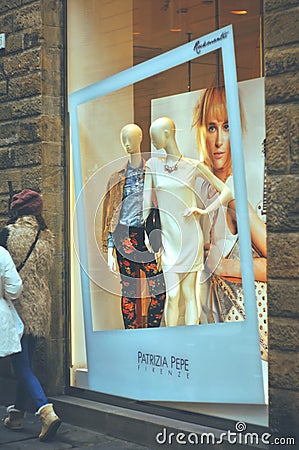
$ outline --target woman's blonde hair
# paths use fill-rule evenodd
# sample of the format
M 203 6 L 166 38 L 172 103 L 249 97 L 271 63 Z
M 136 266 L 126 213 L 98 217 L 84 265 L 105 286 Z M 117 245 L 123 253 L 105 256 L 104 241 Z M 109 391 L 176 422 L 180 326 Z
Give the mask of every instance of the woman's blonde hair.
M 193 116 L 192 128 L 195 127 L 197 144 L 200 155 L 202 160 L 209 168 L 213 173 L 213 167 L 206 143 L 208 126 L 212 117 L 219 121 L 228 121 L 228 116 L 226 102 L 226 95 L 224 86 L 214 87 L 206 89 L 202 97 L 201 96 L 194 107 Z M 240 101 L 240 115 L 242 132 L 245 132 L 245 123 L 242 105 Z M 227 163 L 227 167 L 231 172 L 232 163 L 230 153 Z

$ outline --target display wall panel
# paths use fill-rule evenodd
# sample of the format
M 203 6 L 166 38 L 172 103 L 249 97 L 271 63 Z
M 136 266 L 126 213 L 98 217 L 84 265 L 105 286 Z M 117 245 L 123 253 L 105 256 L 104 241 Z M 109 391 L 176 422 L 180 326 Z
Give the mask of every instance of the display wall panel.
M 97 81 L 132 65 L 130 61 L 133 54 L 135 64 L 150 58 L 154 54 L 162 53 L 167 49 L 162 47 L 166 43 L 165 37 L 166 26 L 161 32 L 161 23 L 165 25 L 165 20 L 160 23 L 152 13 L 152 0 L 141 0 L 142 11 L 150 20 L 139 20 L 139 24 L 148 29 L 147 34 L 153 48 L 144 52 L 143 48 L 144 41 L 139 48 L 138 41 L 139 37 L 133 32 L 137 30 L 135 17 L 130 14 L 135 9 L 138 2 L 105 2 L 105 7 L 117 8 L 118 12 L 127 7 L 127 15 L 122 16 L 124 26 L 122 30 L 121 41 L 125 46 L 119 47 L 118 33 L 114 33 L 114 23 L 110 20 L 115 12 L 107 13 L 103 10 L 95 12 L 93 8 L 99 3 L 95 2 L 70 2 L 69 8 L 80 6 L 77 10 L 73 9 L 74 14 L 78 14 L 77 20 L 72 27 L 76 34 L 84 24 L 85 43 L 80 47 L 81 41 L 80 32 L 77 39 L 74 33 L 69 46 L 72 50 L 70 78 L 70 86 L 74 86 L 72 78 L 80 80 L 76 87 L 71 89 L 71 92 Z M 169 77 L 161 75 L 162 84 L 159 82 L 155 84 L 156 92 L 150 85 L 147 93 L 147 82 L 151 83 L 152 78 L 134 84 L 134 95 L 129 94 L 131 103 L 133 97 L 134 106 L 132 116 L 126 121 L 136 121 L 141 124 L 143 129 L 147 130 L 150 123 L 150 100 L 164 95 L 170 95 L 181 92 L 187 92 L 187 61 L 182 67 L 178 67 L 179 73 Z M 258 76 L 260 72 L 259 67 L 260 56 L 259 51 L 259 31 L 258 26 L 257 38 L 253 37 L 254 33 L 249 30 L 248 43 L 256 57 L 247 58 L 247 63 L 252 62 L 252 69 L 246 67 L 244 72 L 244 65 L 239 63 L 238 48 L 244 57 L 247 53 L 247 46 L 242 44 L 242 36 L 238 34 L 235 43 L 237 54 L 238 79 L 244 79 Z M 199 63 L 207 57 L 211 60 L 211 74 L 205 68 L 210 85 L 214 85 L 217 80 L 216 52 L 213 53 L 192 61 L 192 89 L 204 88 L 209 84 L 202 79 L 203 74 L 202 67 L 210 64 Z M 83 172 L 84 182 L 89 180 L 98 167 L 97 153 L 93 152 L 83 165 Z M 205 5 L 206 18 L 204 18 L 207 28 L 203 29 L 203 21 L 200 25 L 200 29 L 206 32 L 214 30 L 215 26 L 215 14 L 214 7 Z M 203 19 L 203 6 L 196 2 L 188 2 L 189 12 L 192 19 L 191 23 L 197 33 L 197 14 Z M 82 345 L 83 341 L 80 337 L 84 327 L 79 315 L 78 321 L 73 321 L 73 334 L 77 339 L 73 341 L 73 349 L 78 348 L 78 341 Z M 93 307 L 93 330 L 104 329 L 100 312 Z M 173 42 L 168 44 L 168 50 L 187 41 L 186 28 L 181 35 L 177 34 Z M 81 300 L 79 284 L 73 290 L 75 307 L 80 309 Z M 246 25 L 250 20 L 243 20 L 242 22 L 238 19 L 241 25 L 239 29 L 247 34 Z M 149 139 L 146 132 L 146 137 L 143 142 L 143 148 L 146 152 L 150 147 Z M 151 26 L 155 26 L 156 33 L 160 33 L 158 38 L 160 42 L 156 45 Z M 88 53 L 87 48 L 88 44 L 98 47 L 96 53 Z M 89 11 L 82 22 L 83 15 L 79 9 L 84 7 Z M 118 145 L 118 151 L 122 152 L 117 142 L 119 137 L 115 134 L 113 147 Z M 253 48 L 249 34 L 258 44 Z M 107 26 L 103 28 L 102 18 L 107 18 Z M 91 151 L 97 144 L 97 138 L 90 146 Z M 83 356 L 80 363 L 86 367 L 86 361 Z M 95 113 L 90 116 L 91 123 L 94 123 Z M 90 28 L 90 20 L 98 25 Z M 155 2 L 161 9 L 163 2 Z M 76 255 L 72 260 L 79 262 Z M 259 18 L 252 20 L 259 24 Z M 92 296 L 95 291 L 91 285 Z M 142 99 L 138 99 L 141 90 Z M 76 273 L 73 281 L 79 277 Z M 95 15 L 91 20 L 88 15 Z M 76 54 L 81 56 L 74 60 Z M 125 23 L 130 24 L 127 30 Z M 101 42 L 96 42 L 99 36 Z M 83 386 L 88 388 L 88 382 Z M 88 133 L 87 126 L 84 134 Z M 177 80 L 182 87 L 178 87 Z M 121 26 L 121 20 L 117 23 Z M 193 406 L 189 403 L 191 410 Z M 117 67 L 120 61 L 121 66 Z M 250 2 L 256 4 L 260 2 Z M 231 19 L 227 23 L 232 23 Z M 132 50 L 130 54 L 129 46 Z M 103 73 L 103 69 L 108 71 Z M 221 23 L 225 25 L 225 21 Z
M 232 26 L 208 35 L 201 37 L 154 59 L 95 84 L 75 93 L 70 96 L 70 108 L 76 199 L 77 199 L 75 219 L 78 225 L 78 246 L 81 268 L 82 292 L 87 349 L 88 383 L 90 389 L 122 396 L 145 400 L 200 401 L 264 404 L 264 396 L 257 324 L 256 305 L 250 299 L 255 298 L 253 279 L 253 274 L 243 157 L 238 95 L 235 65 Z M 214 325 L 212 333 L 211 327 L 193 326 L 147 330 L 96 332 L 93 329 L 90 283 L 92 269 L 89 265 L 89 253 L 86 239 L 90 217 L 95 213 L 89 202 L 88 187 L 82 183 L 80 132 L 78 128 L 78 109 L 84 104 L 129 86 L 142 79 L 164 71 L 187 60 L 196 58 L 220 47 L 222 51 L 230 130 L 237 210 L 242 219 L 239 223 L 239 234 L 245 303 L 247 317 L 245 322 L 232 325 L 223 323 Z M 157 389 L 154 371 L 147 370 L 148 360 L 142 355 L 156 355 L 165 356 L 166 365 L 184 361 L 184 367 L 181 367 L 186 379 L 183 384 L 180 375 L 170 381 L 167 374 L 161 379 Z M 224 390 L 219 380 L 219 372 L 226 384 L 233 383 L 230 389 Z M 243 380 L 238 388 L 232 380 L 236 378 L 236 373 L 238 379 Z M 237 347 L 238 335 L 242 336 L 242 347 Z M 248 386 L 245 392 L 243 388 L 244 382 Z M 180 372 L 179 368 L 172 367 L 175 371 Z M 151 333 L 156 333 L 154 341 Z

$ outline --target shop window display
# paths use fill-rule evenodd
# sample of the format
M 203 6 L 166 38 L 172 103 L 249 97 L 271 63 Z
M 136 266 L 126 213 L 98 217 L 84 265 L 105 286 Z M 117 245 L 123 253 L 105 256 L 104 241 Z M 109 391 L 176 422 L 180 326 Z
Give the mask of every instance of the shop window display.
M 169 58 L 167 54 L 163 54 L 161 58 L 152 62 L 153 67 L 144 72 L 145 66 L 141 67 L 135 66 L 136 72 L 127 70 L 119 74 L 107 79 L 107 82 L 110 83 L 110 87 L 106 88 L 104 83 L 99 82 L 89 86 L 82 91 L 70 97 L 71 124 L 73 134 L 72 138 L 74 166 L 77 178 L 75 174 L 75 185 L 77 201 L 75 211 L 75 223 L 79 232 L 76 238 L 76 248 L 81 266 L 85 275 L 81 271 L 82 294 L 84 305 L 85 328 L 87 348 L 88 374 L 88 388 L 118 395 L 123 395 L 135 398 L 139 398 L 138 394 L 129 388 L 129 392 L 124 392 L 123 387 L 117 392 L 112 388 L 112 380 L 109 386 L 104 383 L 104 385 L 96 387 L 96 382 L 95 378 L 107 378 L 106 369 L 99 366 L 93 359 L 92 354 L 97 346 L 96 342 L 90 334 L 97 335 L 101 332 L 101 343 L 98 347 L 98 350 L 107 343 L 108 337 L 102 336 L 109 330 L 118 330 L 117 333 L 127 333 L 126 337 L 123 338 L 125 347 L 130 346 L 131 340 L 133 339 L 132 334 L 137 333 L 140 337 L 139 342 L 142 342 L 144 333 L 167 331 L 166 323 L 162 322 L 158 330 L 151 330 L 144 328 L 146 321 L 140 321 L 142 328 L 133 330 L 122 330 L 123 327 L 121 317 L 121 312 L 119 307 L 120 291 L 117 280 L 114 278 L 112 283 L 113 287 L 111 288 L 108 280 L 107 285 L 102 286 L 102 279 L 97 278 L 97 273 L 101 271 L 107 274 L 107 262 L 101 251 L 101 240 L 98 234 L 100 229 L 99 224 L 101 217 L 101 210 L 102 204 L 101 199 L 105 193 L 100 188 L 97 194 L 97 202 L 93 209 L 93 203 L 90 205 L 90 195 L 95 196 L 95 188 L 98 184 L 105 185 L 110 175 L 120 164 L 125 162 L 124 158 L 121 160 L 109 160 L 109 155 L 106 161 L 105 167 L 103 171 L 103 163 L 99 167 L 101 175 L 98 179 L 98 169 L 96 166 L 90 175 L 88 175 L 88 162 L 84 162 L 84 156 L 82 152 L 82 137 L 84 132 L 88 129 L 85 125 L 83 118 L 88 116 L 87 109 L 93 110 L 94 117 L 98 117 L 102 114 L 100 112 L 105 102 L 109 103 L 109 99 L 119 95 L 125 97 L 125 90 L 132 88 L 130 92 L 136 94 L 143 83 L 151 83 L 159 77 L 167 78 L 173 70 L 171 60 L 177 56 L 177 50 L 180 48 L 181 55 L 188 47 L 182 47 L 174 48 Z M 109 129 L 111 132 L 111 125 L 115 132 L 113 138 L 113 146 L 115 147 L 116 139 L 119 134 L 119 130 L 127 123 L 136 123 L 142 127 L 143 135 L 147 137 L 148 142 L 150 141 L 149 126 L 155 119 L 166 115 L 174 119 L 178 129 L 179 139 L 182 134 L 181 123 L 176 120 L 169 109 L 164 112 L 156 108 L 158 101 L 167 98 L 167 92 L 165 92 L 166 96 L 160 95 L 156 93 L 151 97 L 151 120 L 147 120 L 146 126 L 144 121 L 140 112 L 139 107 L 130 108 L 130 114 L 122 114 L 121 106 L 120 111 L 123 117 L 112 126 L 112 121 L 107 127 L 107 119 L 102 120 L 99 128 L 104 131 L 104 135 Z M 213 43 L 209 44 L 209 35 L 190 41 L 193 51 L 197 51 L 196 56 L 192 58 L 194 64 L 206 55 L 214 55 Z M 150 394 L 145 393 L 147 399 L 166 401 L 188 401 L 188 395 L 193 391 L 188 381 L 181 398 L 175 398 L 169 393 L 168 395 L 165 390 L 161 389 L 156 393 L 153 399 Z M 140 349 L 131 356 L 137 360 L 139 366 L 137 377 L 140 377 L 141 370 L 145 370 L 141 377 L 143 385 L 146 380 L 149 375 L 146 371 L 146 366 L 151 369 L 148 364 L 146 355 L 155 355 L 154 350 L 152 354 L 148 349 L 146 353 Z M 189 380 L 190 375 L 197 372 L 195 366 L 190 371 L 190 360 L 188 356 L 184 358 L 184 354 L 180 359 L 179 355 L 173 355 L 174 361 L 169 360 L 169 364 L 172 364 L 172 369 L 179 370 L 174 368 L 178 359 L 184 360 L 185 364 L 181 366 L 183 375 Z M 96 230 L 91 233 L 95 235 L 95 239 L 92 243 L 92 251 L 89 242 L 86 247 L 78 237 L 83 235 L 87 236 L 90 225 Z M 187 146 L 185 142 L 182 147 L 187 154 L 183 156 L 200 159 L 200 155 L 196 145 L 190 147 L 190 154 L 185 150 Z M 237 330 L 240 325 L 246 325 L 245 323 L 251 321 L 253 316 L 256 312 L 249 306 L 249 310 L 244 324 L 231 324 L 236 327 L 234 332 L 238 332 Z M 236 147 L 236 137 L 240 140 L 240 130 L 236 131 L 237 126 L 234 122 L 233 127 L 232 147 Z M 142 151 L 147 160 L 151 156 L 155 156 L 155 151 L 152 147 L 152 155 L 146 153 L 150 150 L 149 145 L 144 141 Z M 175 61 L 174 67 L 187 67 L 188 61 L 192 59 L 188 56 L 185 63 L 178 57 Z M 112 298 L 114 305 L 109 313 L 109 306 L 107 316 L 102 322 L 102 316 L 106 314 L 103 305 L 108 303 Z M 225 33 L 226 29 L 217 31 L 217 37 L 221 43 L 218 48 L 222 50 L 225 45 L 225 38 L 221 37 L 220 31 Z M 90 224 L 90 217 L 86 221 L 86 216 L 81 216 L 82 210 L 86 214 L 86 205 L 88 210 L 91 205 L 91 215 L 94 216 Z M 124 364 L 126 366 L 134 363 L 130 356 L 126 361 L 121 356 L 119 360 L 120 365 Z M 259 398 L 258 402 L 264 403 L 263 387 L 261 390 L 262 384 L 257 388 Z M 77 150 L 78 141 L 81 148 L 82 163 L 79 167 L 77 159 L 78 155 Z M 248 252 L 248 244 L 244 246 L 244 237 L 243 239 L 243 251 L 241 241 L 241 255 L 243 252 L 243 266 L 244 264 L 244 257 Z M 74 116 L 76 121 L 76 115 L 79 119 L 80 127 L 80 132 L 74 129 Z M 111 345 L 112 355 L 115 348 L 117 351 L 117 339 L 112 338 Z M 245 283 L 245 290 L 249 288 L 252 296 L 252 285 L 250 288 L 250 273 L 249 278 Z M 163 360 L 163 344 L 162 347 L 156 350 L 156 356 L 160 355 Z M 228 106 L 229 114 L 232 114 L 232 108 L 236 113 L 236 108 L 235 99 L 233 99 L 234 107 Z M 98 264 L 97 257 L 90 254 L 96 251 L 101 259 L 100 265 Z M 226 89 L 231 85 L 225 75 L 224 78 Z M 108 326 L 106 318 L 113 317 L 112 325 Z M 116 321 L 118 324 L 113 324 L 114 319 L 116 314 L 119 314 L 120 319 Z M 133 80 L 128 84 L 126 76 L 130 79 L 130 74 L 133 74 Z M 192 109 L 189 108 L 188 115 L 192 122 Z M 249 359 L 254 360 L 253 352 L 250 349 Z M 225 62 L 226 55 L 223 55 L 224 68 L 228 62 L 228 58 Z M 102 300 L 108 290 L 108 294 L 109 300 Z M 162 70 L 157 69 L 156 63 L 160 64 L 161 61 Z M 217 327 L 218 323 L 206 325 L 209 327 Z M 186 94 L 187 97 L 195 92 L 190 90 Z M 147 307 L 141 306 L 141 311 L 147 311 Z M 100 284 L 102 291 L 99 293 L 96 292 Z M 192 342 L 192 337 L 190 335 L 186 342 Z M 184 326 L 182 327 L 175 327 L 177 333 L 179 328 L 183 331 Z M 211 53 L 204 47 L 211 46 Z M 185 128 L 184 132 L 186 136 L 190 131 Z M 198 328 L 204 328 L 202 320 L 201 325 L 197 325 Z M 214 337 L 218 343 L 217 330 Z M 138 97 L 134 94 L 134 105 Z M 234 399 L 223 401 L 236 401 L 237 393 Z M 232 102 L 232 97 L 229 97 L 228 103 Z M 262 380 L 261 372 L 259 372 L 259 379 Z M 245 308 L 247 314 L 246 303 L 246 294 L 245 297 Z M 118 307 L 116 304 L 114 299 L 118 299 Z M 78 184 L 78 173 L 81 180 Z M 91 363 L 93 365 L 92 372 L 90 370 Z M 205 401 L 202 397 L 197 401 Z M 252 346 L 258 347 L 258 342 Z M 167 68 L 165 69 L 164 63 L 167 63 Z M 210 401 L 217 401 L 216 397 Z M 166 356 L 165 363 L 165 365 L 168 361 Z M 244 401 L 240 396 L 240 402 Z M 205 332 L 199 331 L 200 335 Z M 191 326 L 190 331 L 195 327 Z M 111 82 L 115 89 L 111 87 Z M 81 94 L 81 99 L 77 101 L 80 96 Z M 150 67 L 149 63 L 146 68 Z M 231 90 L 235 89 L 234 85 Z M 106 126 L 106 130 L 102 127 Z M 85 279 L 89 277 L 89 281 Z M 103 267 L 106 263 L 106 268 Z M 232 95 L 230 91 L 229 96 Z M 86 104 L 91 101 L 89 105 Z M 124 386 L 126 384 L 124 379 Z M 125 99 L 123 104 L 125 105 Z M 190 139 L 188 135 L 187 139 Z

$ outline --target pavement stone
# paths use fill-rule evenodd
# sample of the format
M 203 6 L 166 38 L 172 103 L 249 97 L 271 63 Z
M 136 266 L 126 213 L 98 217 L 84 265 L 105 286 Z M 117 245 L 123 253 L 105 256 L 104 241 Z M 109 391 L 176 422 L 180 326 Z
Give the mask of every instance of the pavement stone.
M 114 438 L 110 436 L 75 426 L 66 423 L 62 423 L 53 441 L 43 443 L 38 440 L 38 436 L 41 426 L 39 419 L 33 414 L 26 414 L 25 421 L 24 430 L 20 431 L 13 431 L 4 427 L 3 421 L 6 414 L 6 407 L 0 405 L 0 450 L 65 450 L 69 449 L 84 450 L 153 450 L 148 447 L 141 446 L 137 444 Z

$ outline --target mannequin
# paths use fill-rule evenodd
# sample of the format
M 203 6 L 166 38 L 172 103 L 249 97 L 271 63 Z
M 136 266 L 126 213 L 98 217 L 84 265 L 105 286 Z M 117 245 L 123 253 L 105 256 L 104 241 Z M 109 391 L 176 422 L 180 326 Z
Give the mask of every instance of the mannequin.
M 128 124 L 122 128 L 120 134 L 120 138 L 122 145 L 124 149 L 128 155 L 128 159 L 130 163 L 131 167 L 135 168 L 140 167 L 142 163 L 141 150 L 142 135 L 142 131 L 138 125 L 132 124 Z M 109 269 L 113 272 L 117 272 L 117 259 L 115 255 L 115 250 L 114 246 L 108 247 L 107 261 Z
M 182 296 L 185 304 L 185 325 L 197 325 L 199 315 L 196 298 L 196 282 L 197 272 L 203 269 L 204 244 L 202 232 L 198 218 L 198 214 L 209 214 L 231 199 L 230 189 L 221 181 L 203 164 L 196 160 L 183 157 L 178 147 L 175 136 L 176 129 L 173 120 L 167 117 L 161 117 L 153 122 L 150 128 L 151 141 L 157 150 L 164 149 L 166 153 L 166 158 L 151 158 L 147 161 L 144 192 L 144 218 L 146 218 L 152 201 L 153 189 L 154 187 L 160 213 L 164 250 L 161 255 L 161 260 L 166 284 L 167 296 L 165 315 L 166 326 L 177 326 L 179 316 L 179 301 Z M 202 209 L 196 207 L 196 195 L 194 189 L 195 182 L 198 177 L 202 177 L 212 184 L 220 194 L 208 208 Z
M 147 317 L 147 328 L 159 327 L 163 313 L 166 295 L 163 273 L 158 269 L 154 257 L 148 250 L 144 242 L 145 236 L 142 210 L 143 206 L 144 162 L 141 154 L 142 131 L 137 124 L 127 124 L 121 129 L 120 136 L 121 143 L 128 157 L 128 163 L 123 167 L 112 174 L 108 182 L 107 189 L 103 204 L 102 223 L 102 236 L 103 248 L 107 253 L 107 261 L 109 268 L 113 273 L 119 270 L 122 284 L 122 312 L 125 329 L 131 329 L 138 328 L 136 306 L 136 301 L 140 296 L 139 287 L 140 269 L 144 272 L 146 277 L 150 298 Z

